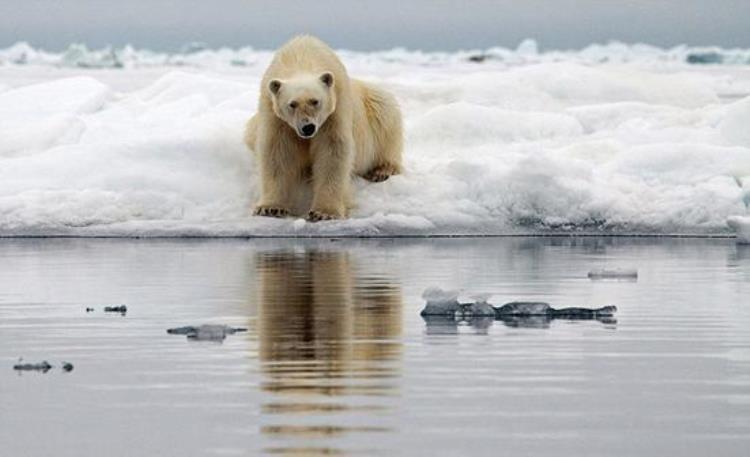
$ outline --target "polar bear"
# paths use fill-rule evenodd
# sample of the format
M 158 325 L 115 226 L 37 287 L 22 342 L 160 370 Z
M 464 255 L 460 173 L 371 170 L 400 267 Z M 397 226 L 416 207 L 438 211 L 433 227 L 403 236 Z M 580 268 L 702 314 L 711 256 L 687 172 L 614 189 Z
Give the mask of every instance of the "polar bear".
M 383 181 L 402 171 L 403 128 L 400 110 L 394 97 L 386 91 L 367 83 L 349 78 L 346 69 L 332 49 L 313 36 L 297 36 L 277 51 L 262 80 L 258 111 L 247 124 L 244 143 L 257 154 L 261 183 L 261 196 L 253 214 L 264 216 L 284 217 L 295 214 L 306 214 L 308 220 L 315 221 L 345 218 L 351 205 L 350 190 L 352 176 L 357 175 L 374 182 Z M 309 181 L 312 185 L 312 198 L 301 209 L 298 203 L 299 189 Z

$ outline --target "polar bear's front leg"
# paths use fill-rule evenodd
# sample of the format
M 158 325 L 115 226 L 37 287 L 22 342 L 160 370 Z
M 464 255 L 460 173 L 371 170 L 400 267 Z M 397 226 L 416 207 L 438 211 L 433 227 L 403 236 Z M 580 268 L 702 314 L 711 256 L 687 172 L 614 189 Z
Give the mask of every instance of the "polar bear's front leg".
M 348 200 L 351 170 L 353 166 L 354 150 L 354 142 L 352 138 L 321 137 L 311 145 L 311 154 L 313 158 L 313 199 L 311 209 L 307 218 L 312 221 L 346 218 L 346 204 Z
M 261 197 L 254 211 L 254 215 L 277 217 L 285 217 L 291 214 L 291 197 L 293 189 L 299 184 L 298 157 L 294 144 L 277 136 L 269 138 L 259 138 L 259 148 L 261 179 Z

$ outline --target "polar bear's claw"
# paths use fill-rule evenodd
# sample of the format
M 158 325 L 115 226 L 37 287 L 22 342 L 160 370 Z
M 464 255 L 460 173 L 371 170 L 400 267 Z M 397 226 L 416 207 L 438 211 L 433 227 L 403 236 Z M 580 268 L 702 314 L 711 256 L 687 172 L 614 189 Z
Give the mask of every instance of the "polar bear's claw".
M 283 208 L 273 207 L 260 206 L 255 209 L 254 214 L 258 216 L 275 217 L 281 218 L 289 216 L 289 211 Z
M 307 220 L 311 222 L 315 222 L 331 220 L 338 219 L 338 217 L 334 215 L 319 211 L 313 210 L 307 214 Z
M 393 167 L 388 165 L 382 165 L 374 168 L 361 177 L 365 179 L 372 182 L 382 182 L 386 180 L 391 176 L 398 173 Z

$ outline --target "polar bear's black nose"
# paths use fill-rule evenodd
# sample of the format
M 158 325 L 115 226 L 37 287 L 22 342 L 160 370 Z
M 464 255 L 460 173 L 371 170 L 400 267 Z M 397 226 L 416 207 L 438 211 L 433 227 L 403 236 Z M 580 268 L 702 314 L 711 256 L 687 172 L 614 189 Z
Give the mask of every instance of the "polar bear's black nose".
M 315 133 L 316 127 L 314 124 L 307 124 L 302 127 L 301 131 L 303 135 L 307 137 L 311 136 Z

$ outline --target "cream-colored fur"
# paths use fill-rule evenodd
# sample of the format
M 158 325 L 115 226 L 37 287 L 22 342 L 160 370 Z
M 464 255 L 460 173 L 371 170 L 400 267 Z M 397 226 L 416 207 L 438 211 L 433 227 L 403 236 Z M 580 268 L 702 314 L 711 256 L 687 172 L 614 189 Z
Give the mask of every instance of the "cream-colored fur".
M 337 56 L 325 43 L 311 36 L 298 36 L 278 50 L 263 78 L 258 111 L 248 123 L 244 139 L 249 148 L 257 153 L 261 182 L 261 195 L 254 214 L 281 217 L 300 212 L 295 203 L 300 186 L 312 181 L 312 200 L 306 217 L 313 221 L 346 217 L 351 204 L 350 183 L 353 174 L 378 183 L 402 171 L 403 132 L 400 110 L 394 97 L 385 91 L 370 84 L 349 78 L 345 68 Z M 316 126 L 314 136 L 305 138 L 301 128 L 308 123 Z

